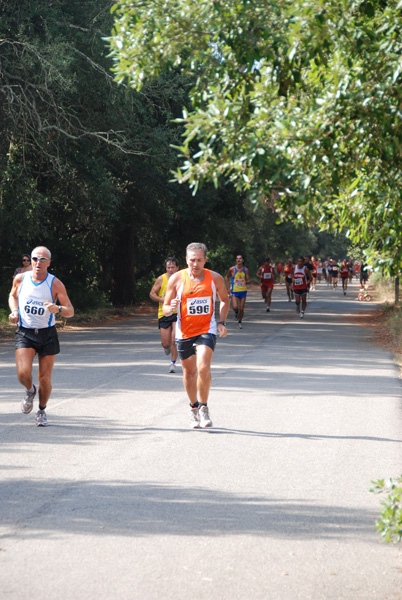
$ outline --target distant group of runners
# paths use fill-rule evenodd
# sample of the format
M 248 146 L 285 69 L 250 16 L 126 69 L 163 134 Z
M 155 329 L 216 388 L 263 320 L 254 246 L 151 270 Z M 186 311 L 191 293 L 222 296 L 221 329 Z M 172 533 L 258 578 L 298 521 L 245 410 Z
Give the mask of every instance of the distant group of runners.
M 266 305 L 266 313 L 271 311 L 272 294 L 275 282 L 281 283 L 283 274 L 289 303 L 295 301 L 296 311 L 303 319 L 310 290 L 316 290 L 316 285 L 324 280 L 335 289 L 340 276 L 344 295 L 346 295 L 348 284 L 352 279 L 354 275 L 359 276 L 361 285 L 365 287 L 369 275 L 368 266 L 363 263 L 359 265 L 350 260 L 337 261 L 329 257 L 324 262 L 312 256 L 299 256 L 295 264 L 290 257 L 285 265 L 280 261 L 274 264 L 269 257 L 265 257 L 263 263 L 257 270 L 256 277 L 260 279 L 261 292 L 263 300 Z M 225 279 L 229 295 L 232 301 L 232 305 L 239 328 L 242 329 L 242 322 L 247 292 L 247 286 L 250 280 L 249 271 L 244 265 L 244 257 L 241 253 L 236 258 L 236 264 L 228 269 Z

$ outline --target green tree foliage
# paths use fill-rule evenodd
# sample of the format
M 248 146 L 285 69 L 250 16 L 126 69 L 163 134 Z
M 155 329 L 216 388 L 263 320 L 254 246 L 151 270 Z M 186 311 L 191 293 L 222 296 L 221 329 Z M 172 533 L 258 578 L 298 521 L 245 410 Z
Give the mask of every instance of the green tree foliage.
M 401 102 L 400 76 L 402 68 L 401 2 L 379 0 L 314 0 L 310 2 L 262 0 L 229 1 L 191 0 L 122 0 L 114 6 L 115 24 L 110 42 L 116 80 L 129 82 L 137 91 L 164 71 L 180 71 L 193 82 L 189 103 L 180 120 L 185 129 L 184 140 L 179 146 L 183 164 L 176 172 L 176 180 L 188 183 L 196 191 L 202 181 L 208 180 L 218 184 L 230 182 L 240 191 L 245 191 L 255 199 L 275 196 L 275 206 L 280 217 L 296 217 L 309 224 L 319 222 L 330 230 L 346 228 L 353 243 L 365 245 L 374 261 L 391 274 L 397 273 L 402 267 L 402 249 L 400 233 L 402 227 Z
M 87 307 L 103 293 L 117 303 L 132 303 L 136 296 L 136 273 L 149 267 L 149 256 L 141 264 L 136 258 L 139 249 L 145 249 L 148 231 L 166 236 L 167 174 L 177 164 L 170 145 L 178 142 L 179 131 L 170 122 L 178 115 L 185 98 L 185 89 L 180 76 L 161 77 L 157 84 L 151 84 L 139 94 L 115 84 L 109 70 L 110 64 L 102 37 L 111 29 L 110 2 L 105 0 L 50 4 L 41 0 L 0 2 L 0 77 L 2 137 L 0 141 L 0 234 L 2 293 L 4 298 L 19 256 L 39 243 L 47 244 L 54 253 L 53 269 L 65 282 L 76 304 Z M 158 252 L 165 251 L 163 242 Z
M 188 93 L 199 75 L 185 72 L 178 66 L 160 71 L 137 91 L 125 85 L 116 85 L 111 72 L 112 62 L 103 38 L 109 34 L 113 23 L 110 0 L 86 0 L 50 3 L 44 0 L 0 0 L 0 122 L 2 134 L 0 141 L 0 302 L 5 307 L 12 275 L 21 255 L 39 244 L 46 244 L 53 251 L 52 271 L 63 280 L 76 307 L 84 309 L 105 301 L 118 305 L 129 304 L 148 296 L 151 281 L 163 270 L 166 255 L 176 254 L 184 267 L 184 247 L 194 240 L 207 242 L 211 267 L 225 273 L 237 251 L 245 252 L 252 271 L 268 253 L 274 260 L 301 252 L 312 253 L 318 238 L 315 232 L 299 231 L 296 236 L 293 224 L 276 225 L 277 218 L 268 201 L 256 209 L 247 199 L 248 190 L 238 189 L 230 182 L 217 188 L 210 184 L 203 186 L 194 198 L 187 185 L 172 184 L 172 172 L 178 171 L 180 162 L 174 147 L 181 146 L 185 123 L 174 123 L 182 114 L 182 108 L 190 103 Z M 193 155 L 201 150 L 196 138 L 187 143 Z M 208 45 L 207 54 L 216 62 Z

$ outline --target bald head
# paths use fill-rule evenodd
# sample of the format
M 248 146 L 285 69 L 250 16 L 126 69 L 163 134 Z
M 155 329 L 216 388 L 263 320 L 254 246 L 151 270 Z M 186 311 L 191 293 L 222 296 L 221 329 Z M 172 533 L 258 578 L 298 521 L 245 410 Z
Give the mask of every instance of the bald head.
M 43 246 L 39 246 L 35 248 L 34 248 L 31 253 L 31 256 L 35 256 L 38 252 L 40 255 L 41 256 L 47 256 L 47 257 L 50 261 L 51 257 L 51 253 L 49 249 Z

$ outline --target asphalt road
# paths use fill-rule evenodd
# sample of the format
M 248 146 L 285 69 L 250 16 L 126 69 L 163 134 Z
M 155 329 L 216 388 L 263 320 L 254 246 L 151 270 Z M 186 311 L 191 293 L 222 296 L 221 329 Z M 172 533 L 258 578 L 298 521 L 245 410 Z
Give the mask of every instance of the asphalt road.
M 373 526 L 382 498 L 369 492 L 372 480 L 402 474 L 402 409 L 400 380 L 392 355 L 371 342 L 372 331 L 362 325 L 362 314 L 372 314 L 376 305 L 357 303 L 357 286 L 346 296 L 323 285 L 312 294 L 304 321 L 295 315 L 294 305 L 287 302 L 283 285 L 274 289 L 272 311 L 269 315 L 256 292 L 250 293 L 242 332 L 230 316 L 228 337 L 218 341 L 213 364 L 213 379 L 209 405 L 214 428 L 210 430 L 189 430 L 189 411 L 179 374 L 167 374 L 169 362 L 161 347 L 155 318 L 143 317 L 97 328 L 61 333 L 62 352 L 56 359 L 53 394 L 48 407 L 49 428 L 36 428 L 32 416 L 19 413 L 22 390 L 16 379 L 12 343 L 0 344 L 0 595 L 1 599 L 96 600 L 115 598 L 131 600 L 246 599 L 393 599 L 402 599 L 402 546 L 383 544 Z

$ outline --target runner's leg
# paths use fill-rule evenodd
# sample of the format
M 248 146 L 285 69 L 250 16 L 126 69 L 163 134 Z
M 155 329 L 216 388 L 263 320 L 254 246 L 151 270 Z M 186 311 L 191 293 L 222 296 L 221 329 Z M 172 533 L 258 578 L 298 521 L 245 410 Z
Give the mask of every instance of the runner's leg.
M 55 355 L 50 355 L 48 356 L 38 356 L 39 363 L 38 378 L 39 384 L 38 388 L 39 398 L 39 404 L 41 408 L 45 408 L 46 406 L 52 390 L 51 377 L 55 359 Z
M 203 345 L 198 345 L 197 348 L 196 358 L 198 375 L 197 378 L 197 382 L 198 398 L 200 403 L 206 404 L 208 400 L 209 391 L 211 383 L 211 363 L 213 355 L 213 350 L 209 346 Z
M 267 307 L 269 308 L 271 304 L 272 292 L 273 288 L 271 287 L 267 289 L 267 298 L 266 303 L 267 301 Z
M 32 366 L 33 362 L 36 352 L 33 348 L 20 348 L 15 351 L 16 364 L 17 370 L 17 376 L 18 380 L 27 390 L 31 389 L 33 381 L 32 380 Z
M 245 307 L 246 297 L 240 299 L 238 317 L 238 322 L 241 323 L 244 315 Z
M 232 294 L 231 298 L 233 311 L 234 311 L 236 319 L 238 320 L 239 318 L 239 300 L 237 296 L 233 296 Z
M 189 356 L 189 358 L 181 360 L 181 363 L 183 371 L 183 384 L 191 404 L 195 404 L 197 401 L 197 360 L 196 355 Z
M 164 328 L 161 327 L 160 330 L 161 338 L 161 342 L 164 349 L 168 349 L 171 348 L 172 342 L 172 327 Z
M 171 361 L 176 362 L 178 354 L 177 347 L 175 341 L 175 330 L 176 324 L 177 323 L 173 322 L 171 328 Z

